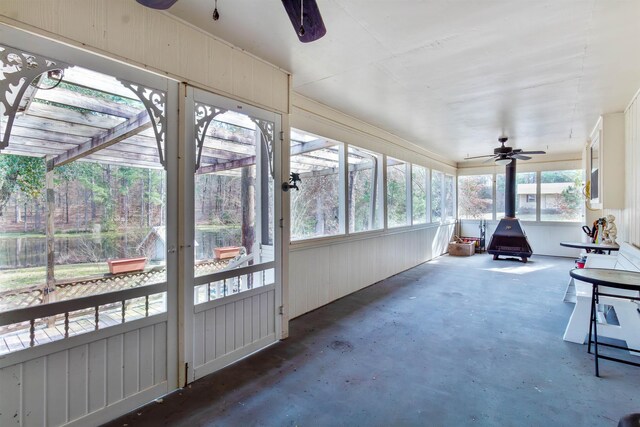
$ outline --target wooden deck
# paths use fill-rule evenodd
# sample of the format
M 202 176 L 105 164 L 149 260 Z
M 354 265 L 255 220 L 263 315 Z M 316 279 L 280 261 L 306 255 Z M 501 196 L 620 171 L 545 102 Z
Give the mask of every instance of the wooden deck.
M 161 294 L 152 296 L 149 300 L 149 305 L 147 310 L 144 298 L 133 300 L 126 305 L 124 320 L 126 322 L 165 312 L 166 308 L 165 296 Z M 30 332 L 29 325 L 26 321 L 23 328 L 0 335 L 0 355 L 25 349 L 30 347 Z M 40 325 L 35 327 L 35 345 L 40 345 L 66 338 L 64 316 L 57 316 L 54 326 Z M 68 333 L 69 337 L 91 332 L 96 330 L 94 310 L 85 310 L 87 314 L 79 314 L 69 319 Z M 99 313 L 98 330 L 123 323 L 122 318 L 122 304 L 112 304 L 111 306 L 100 309 Z
M 71 281 L 56 283 L 56 292 L 58 300 L 67 300 L 109 292 L 115 292 L 166 281 L 166 272 L 164 267 L 153 267 L 142 272 L 115 274 L 108 274 Z M 122 308 L 120 302 L 100 307 L 98 314 L 98 325 L 95 324 L 95 309 L 86 309 L 69 313 L 67 337 L 90 332 L 123 323 Z M 0 327 L 0 355 L 31 347 L 30 322 L 24 322 Z M 32 307 L 43 303 L 44 285 L 0 292 L 0 311 L 10 308 Z M 149 304 L 147 308 L 144 297 L 126 301 L 125 306 L 124 322 L 135 320 L 166 311 L 166 293 L 149 295 Z M 63 314 L 56 316 L 54 325 L 50 327 L 45 319 L 35 319 L 33 347 L 65 338 L 65 319 Z M 230 266 L 236 267 L 240 263 L 246 263 L 249 257 L 243 257 L 239 260 L 219 259 L 201 261 L 195 264 L 196 276 L 222 271 Z

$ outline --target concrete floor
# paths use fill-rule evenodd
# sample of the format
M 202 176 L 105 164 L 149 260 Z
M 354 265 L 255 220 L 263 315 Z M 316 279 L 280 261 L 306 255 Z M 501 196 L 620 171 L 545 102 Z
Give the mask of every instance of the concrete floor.
M 562 302 L 572 259 L 535 256 L 526 264 L 512 261 L 493 261 L 490 255 L 476 255 L 469 258 L 441 257 L 395 276 L 291 321 L 290 338 L 189 386 L 108 424 L 112 426 L 391 426 L 455 426 L 462 425 L 509 426 L 615 426 L 621 415 L 640 411 L 640 368 L 602 360 L 600 379 L 594 376 L 593 356 L 587 354 L 585 346 L 564 342 L 561 337 L 574 305 Z

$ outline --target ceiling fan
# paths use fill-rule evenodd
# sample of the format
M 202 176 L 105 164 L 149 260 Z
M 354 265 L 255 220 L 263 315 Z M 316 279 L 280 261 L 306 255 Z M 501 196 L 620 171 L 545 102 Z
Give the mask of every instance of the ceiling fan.
M 326 29 L 316 1 L 317 0 L 282 0 L 282 3 L 287 13 L 300 41 L 305 43 L 314 41 L 323 37 L 326 33 Z M 179 0 L 135 0 L 139 3 L 147 7 L 164 10 L 169 8 Z M 220 16 L 217 9 L 217 0 L 216 5 L 213 15 L 213 20 L 218 20 Z
M 511 163 L 512 159 L 527 160 L 532 158 L 528 155 L 541 154 L 546 154 L 546 151 L 524 151 L 521 149 L 514 149 L 504 144 L 508 141 L 508 137 L 502 136 L 498 140 L 501 144 L 501 146 L 494 149 L 494 153 L 490 155 L 467 157 L 463 160 L 467 160 L 483 158 L 488 158 L 482 163 L 486 163 L 492 160 L 494 160 L 497 165 L 506 165 Z

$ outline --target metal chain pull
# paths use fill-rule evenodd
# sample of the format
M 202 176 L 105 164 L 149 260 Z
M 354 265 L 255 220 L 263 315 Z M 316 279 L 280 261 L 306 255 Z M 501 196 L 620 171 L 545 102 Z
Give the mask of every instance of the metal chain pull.
M 301 0 L 300 22 L 300 28 L 298 33 L 301 37 L 302 36 L 306 33 L 305 32 L 303 20 L 304 8 L 304 0 Z

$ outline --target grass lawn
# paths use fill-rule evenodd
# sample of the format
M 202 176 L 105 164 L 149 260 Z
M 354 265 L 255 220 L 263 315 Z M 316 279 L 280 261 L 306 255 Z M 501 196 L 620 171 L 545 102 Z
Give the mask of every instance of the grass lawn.
M 46 267 L 42 266 L 38 267 L 22 268 L 6 270 L 0 270 L 0 291 L 3 291 L 35 285 L 43 285 L 46 281 Z M 100 263 L 87 263 L 79 264 L 55 265 L 55 276 L 56 280 L 62 280 L 109 273 L 108 265 L 105 261 Z

